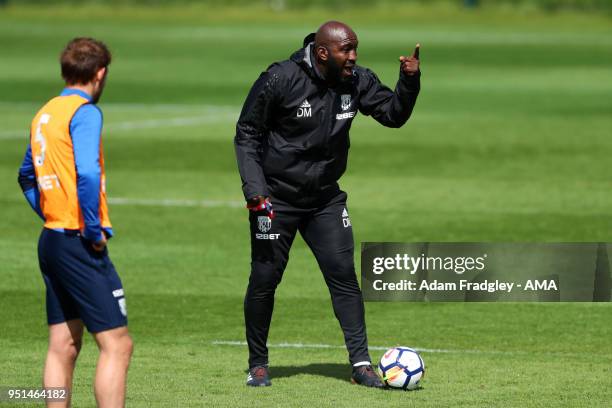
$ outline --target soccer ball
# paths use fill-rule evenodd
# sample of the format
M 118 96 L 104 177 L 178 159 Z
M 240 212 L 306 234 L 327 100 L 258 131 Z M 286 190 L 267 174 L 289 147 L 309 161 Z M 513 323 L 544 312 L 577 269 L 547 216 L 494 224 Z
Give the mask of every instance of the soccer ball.
M 415 350 L 407 347 L 395 347 L 390 349 L 382 356 L 378 365 L 378 371 L 384 382 L 389 386 L 393 388 L 399 388 L 407 390 L 413 390 L 418 388 L 420 381 L 424 375 L 425 371 L 425 366 L 423 360 Z

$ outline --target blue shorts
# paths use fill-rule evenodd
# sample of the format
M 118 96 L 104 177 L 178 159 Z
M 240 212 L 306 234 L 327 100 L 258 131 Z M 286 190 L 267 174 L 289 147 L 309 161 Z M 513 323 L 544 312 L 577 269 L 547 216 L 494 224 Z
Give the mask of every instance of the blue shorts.
M 81 319 L 89 332 L 96 333 L 127 325 L 127 312 L 122 283 L 108 255 L 108 251 L 98 252 L 93 249 L 90 242 L 85 240 L 78 231 L 60 232 L 44 228 L 39 239 L 38 252 L 40 268 L 46 287 L 46 304 L 48 323 L 50 325 L 76 319 Z

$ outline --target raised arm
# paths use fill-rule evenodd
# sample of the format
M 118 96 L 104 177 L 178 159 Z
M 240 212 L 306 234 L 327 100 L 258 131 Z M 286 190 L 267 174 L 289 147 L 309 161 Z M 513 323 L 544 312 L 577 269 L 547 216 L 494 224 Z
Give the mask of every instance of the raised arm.
M 365 115 L 370 115 L 377 121 L 385 126 L 396 128 L 401 127 L 409 118 L 415 105 L 420 88 L 419 50 L 421 46 L 417 44 L 413 55 L 409 57 L 400 56 L 400 70 L 399 79 L 394 91 L 383 85 L 375 74 L 371 71 L 367 69 L 363 70 L 363 74 L 360 80 L 361 95 L 360 102 L 360 111 Z

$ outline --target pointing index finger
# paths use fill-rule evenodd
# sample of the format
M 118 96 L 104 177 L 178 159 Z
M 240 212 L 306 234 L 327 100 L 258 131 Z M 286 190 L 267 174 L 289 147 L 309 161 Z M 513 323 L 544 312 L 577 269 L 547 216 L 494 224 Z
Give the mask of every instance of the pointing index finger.
M 420 44 L 418 43 L 417 42 L 413 55 L 416 59 L 419 59 Z

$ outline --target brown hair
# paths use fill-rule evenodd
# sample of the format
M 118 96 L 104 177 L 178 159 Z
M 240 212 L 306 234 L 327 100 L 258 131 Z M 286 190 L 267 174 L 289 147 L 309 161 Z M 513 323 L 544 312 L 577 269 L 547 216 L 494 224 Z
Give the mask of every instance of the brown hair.
M 60 59 L 62 76 L 68 85 L 84 85 L 93 80 L 96 73 L 100 68 L 107 67 L 111 62 L 111 54 L 106 45 L 100 41 L 90 38 L 75 38 L 69 42 L 61 54 Z

